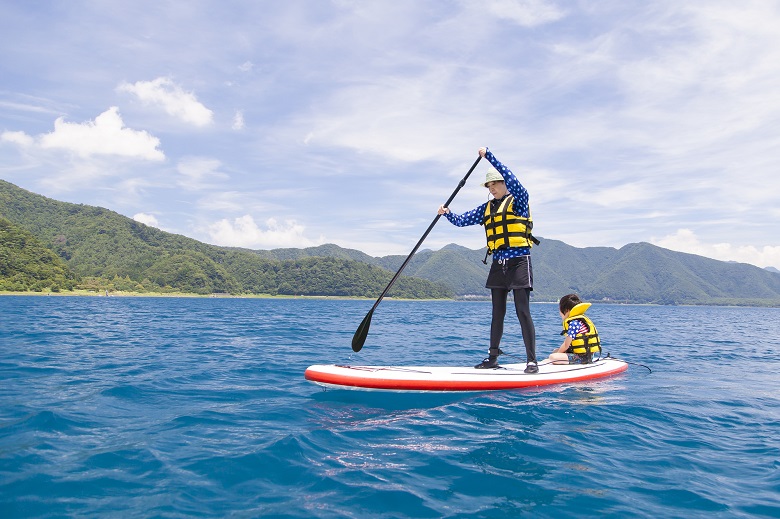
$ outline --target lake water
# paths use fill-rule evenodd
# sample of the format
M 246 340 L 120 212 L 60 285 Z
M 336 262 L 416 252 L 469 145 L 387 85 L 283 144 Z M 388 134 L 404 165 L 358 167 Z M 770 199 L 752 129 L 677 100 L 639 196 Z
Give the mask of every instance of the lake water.
M 599 381 L 526 390 L 456 394 L 395 394 L 323 389 L 303 379 L 305 367 L 318 363 L 474 365 L 486 354 L 490 303 L 383 301 L 376 310 L 364 349 L 355 355 L 349 346 L 353 333 L 374 301 L 253 299 L 48 297 L 0 296 L 0 517 L 556 517 L 780 517 L 780 361 L 778 355 L 780 309 L 595 305 L 589 310 L 611 355 L 633 363 L 625 374 Z M 532 304 L 541 359 L 560 343 L 558 314 L 555 305 Z M 502 349 L 522 363 L 524 355 L 517 322 L 508 318 Z

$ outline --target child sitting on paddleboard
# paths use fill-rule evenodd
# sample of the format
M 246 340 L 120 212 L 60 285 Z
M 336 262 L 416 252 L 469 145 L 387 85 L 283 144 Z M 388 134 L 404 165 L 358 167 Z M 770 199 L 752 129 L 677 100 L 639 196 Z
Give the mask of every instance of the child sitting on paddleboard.
M 560 335 L 566 335 L 562 345 L 549 355 L 549 359 L 555 364 L 581 363 L 585 364 L 593 362 L 593 353 L 601 353 L 601 348 L 599 336 L 594 323 L 584 314 L 592 304 L 582 302 L 577 294 L 569 294 L 562 297 L 559 302 L 559 310 L 563 323 L 563 330 Z

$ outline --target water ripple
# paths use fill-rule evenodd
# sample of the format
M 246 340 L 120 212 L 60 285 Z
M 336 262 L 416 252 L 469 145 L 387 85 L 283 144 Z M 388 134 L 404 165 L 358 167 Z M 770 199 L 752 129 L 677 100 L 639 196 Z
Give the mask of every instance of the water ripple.
M 2 333 L 0 347 L 0 508 L 6 517 L 414 517 L 780 517 L 780 398 L 777 391 L 778 364 L 765 328 L 780 317 L 778 309 L 596 306 L 590 309 L 612 354 L 635 363 L 627 373 L 602 381 L 505 392 L 462 394 L 393 394 L 322 390 L 302 379 L 306 366 L 317 363 L 406 364 L 471 364 L 486 350 L 489 303 L 386 301 L 376 314 L 364 350 L 355 355 L 348 346 L 355 328 L 370 307 L 367 301 L 139 298 L 1 297 Z M 541 355 L 558 345 L 559 318 L 552 305 L 533 305 Z M 508 324 L 504 351 L 521 358 L 524 354 L 518 331 Z M 719 330 L 711 339 L 701 331 Z

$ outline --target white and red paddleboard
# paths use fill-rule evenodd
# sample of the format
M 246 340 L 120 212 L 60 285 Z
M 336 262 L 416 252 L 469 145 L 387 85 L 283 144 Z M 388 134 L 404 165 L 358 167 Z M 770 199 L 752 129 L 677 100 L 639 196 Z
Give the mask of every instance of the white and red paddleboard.
M 477 369 L 472 367 L 378 366 L 312 365 L 305 372 L 305 378 L 310 381 L 329 388 L 365 390 L 412 391 L 481 391 L 514 389 L 572 382 L 578 382 L 601 378 L 620 373 L 626 370 L 628 366 L 626 362 L 612 358 L 604 358 L 589 364 L 555 365 L 546 359 L 538 364 L 539 372 L 534 374 L 524 373 L 526 364 L 505 364 L 496 369 Z

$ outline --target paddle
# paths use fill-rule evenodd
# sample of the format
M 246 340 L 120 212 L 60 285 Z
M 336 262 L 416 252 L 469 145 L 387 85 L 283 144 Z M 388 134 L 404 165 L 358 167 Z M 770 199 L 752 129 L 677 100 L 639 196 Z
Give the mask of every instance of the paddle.
M 352 348 L 354 352 L 358 352 L 362 349 L 368 333 L 373 312 L 400 275 L 422 243 L 428 235 L 437 222 L 441 215 L 438 213 L 427 229 L 379 297 L 358 327 L 353 337 L 352 344 Z M 476 160 L 456 188 L 444 205 L 447 208 L 461 188 L 465 185 L 466 181 L 481 159 L 481 155 Z

